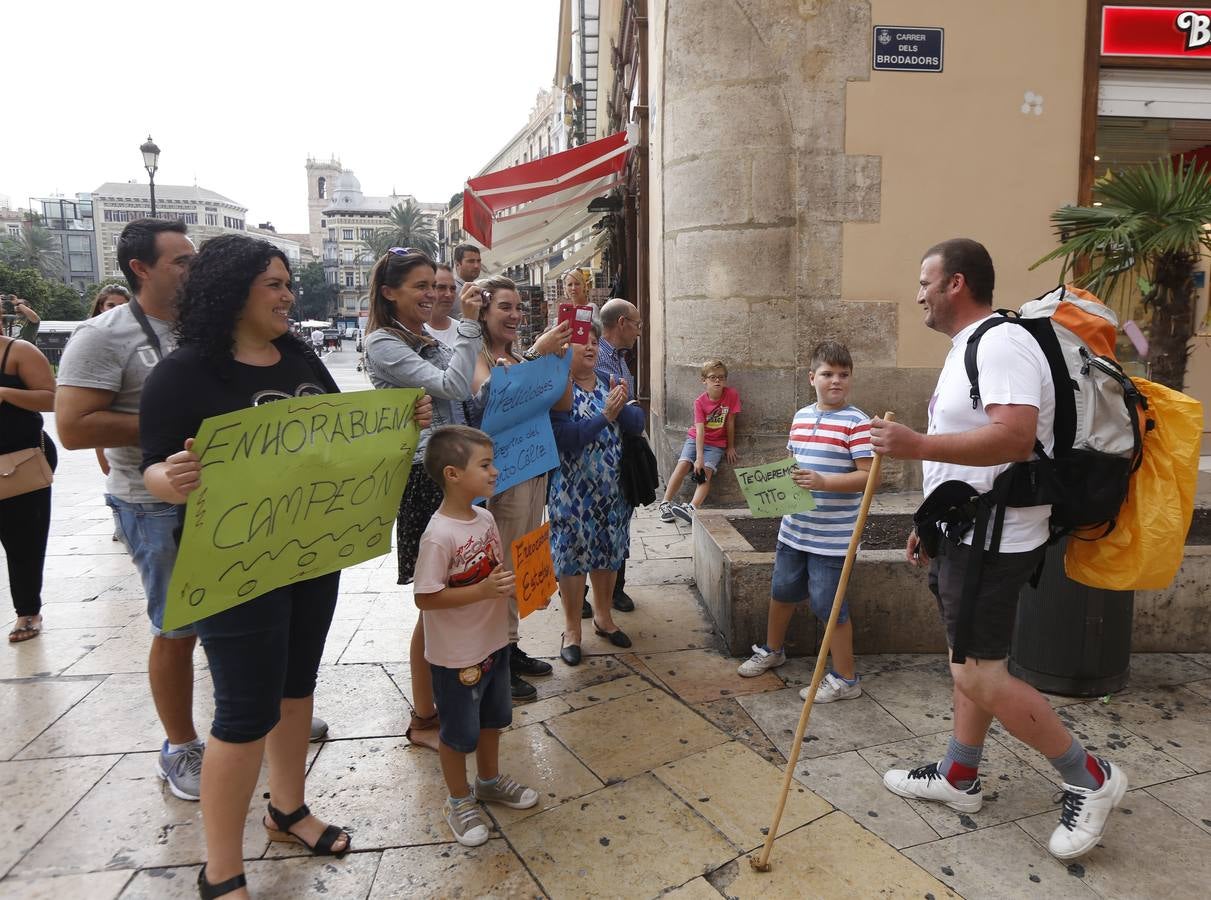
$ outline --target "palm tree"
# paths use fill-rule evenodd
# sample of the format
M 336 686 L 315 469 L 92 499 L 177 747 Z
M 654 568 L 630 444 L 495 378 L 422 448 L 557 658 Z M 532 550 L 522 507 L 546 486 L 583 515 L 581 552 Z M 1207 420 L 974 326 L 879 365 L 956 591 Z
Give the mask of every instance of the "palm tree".
M 391 229 L 383 228 L 375 231 L 362 243 L 372 264 L 387 252 L 388 248 L 395 246 L 396 234 Z
M 432 257 L 436 254 L 437 248 L 436 235 L 427 222 L 427 214 L 417 206 L 415 202 L 409 199 L 405 203 L 393 206 L 390 211 L 390 223 L 376 233 L 389 235 L 390 239 L 386 247 L 396 246 L 411 247 L 422 251 Z
M 1211 250 L 1211 232 L 1204 227 L 1211 222 L 1211 168 L 1182 165 L 1166 158 L 1105 176 L 1094 183 L 1095 205 L 1088 207 L 1064 206 L 1050 216 L 1062 244 L 1031 267 L 1062 257 L 1061 280 L 1072 271 L 1077 284 L 1107 298 L 1134 272 L 1136 280 L 1130 287 L 1140 290 L 1144 307 L 1151 312 L 1148 336 L 1153 379 L 1176 390 L 1183 390 L 1194 325 L 1195 290 L 1193 276 L 1202 250 Z
M 46 229 L 32 221 L 27 221 L 23 225 L 20 235 L 16 237 L 6 237 L 0 240 L 0 254 L 7 263 L 17 269 L 32 269 L 47 280 L 57 280 L 64 268 L 62 249 L 58 239 Z

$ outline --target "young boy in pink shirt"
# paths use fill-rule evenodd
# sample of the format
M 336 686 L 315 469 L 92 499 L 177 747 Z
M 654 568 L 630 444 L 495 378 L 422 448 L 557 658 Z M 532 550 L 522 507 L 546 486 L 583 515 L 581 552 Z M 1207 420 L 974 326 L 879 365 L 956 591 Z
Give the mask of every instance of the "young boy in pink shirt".
M 507 606 L 514 587 L 514 575 L 500 565 L 505 555 L 493 516 L 486 509 L 472 505 L 476 498 L 492 496 L 498 472 L 493 463 L 493 441 L 481 430 L 452 424 L 434 430 L 423 461 L 428 475 L 443 488 L 444 500 L 421 537 L 414 578 L 415 603 L 422 612 L 425 634 L 425 657 L 431 669 L 435 701 L 440 715 L 439 756 L 449 795 L 444 807 L 445 818 L 459 844 L 475 847 L 488 841 L 490 826 L 478 801 L 493 802 L 521 810 L 537 804 L 537 792 L 498 772 L 499 731 L 511 724 L 510 654 Z M 478 772 L 473 791 L 466 778 L 466 755 L 475 752 Z
M 735 389 L 727 386 L 728 369 L 721 359 L 710 359 L 701 368 L 701 378 L 707 390 L 696 399 L 694 406 L 694 426 L 690 429 L 679 460 L 667 483 L 665 495 L 659 506 L 661 521 L 672 522 L 675 517 L 691 524 L 694 514 L 709 494 L 711 479 L 725 455 L 729 464 L 734 465 L 736 459 L 734 433 L 735 416 L 741 411 L 740 397 Z M 674 502 L 685 477 L 692 469 L 697 486 L 690 504 L 679 504 Z

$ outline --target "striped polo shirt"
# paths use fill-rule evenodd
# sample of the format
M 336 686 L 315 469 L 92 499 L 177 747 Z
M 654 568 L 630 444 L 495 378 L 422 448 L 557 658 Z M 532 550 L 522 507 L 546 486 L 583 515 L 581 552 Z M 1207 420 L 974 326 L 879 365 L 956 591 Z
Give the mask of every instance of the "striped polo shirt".
M 855 406 L 849 405 L 839 410 L 820 410 L 813 404 L 795 413 L 787 446 L 800 467 L 824 474 L 843 474 L 857 470 L 854 460 L 874 456 L 870 439 L 870 418 Z M 858 515 L 862 493 L 813 491 L 816 508 L 810 512 L 783 516 L 778 540 L 795 549 L 827 556 L 845 556 Z

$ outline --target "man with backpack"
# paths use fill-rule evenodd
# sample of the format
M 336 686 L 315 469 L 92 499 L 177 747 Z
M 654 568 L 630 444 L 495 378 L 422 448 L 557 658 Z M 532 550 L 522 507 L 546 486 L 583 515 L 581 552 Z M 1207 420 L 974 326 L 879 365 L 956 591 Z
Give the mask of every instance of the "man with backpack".
M 926 503 L 948 527 L 944 533 L 921 523 L 908 538 L 906 556 L 910 564 L 929 567 L 929 583 L 947 630 L 954 690 L 954 730 L 943 760 L 913 769 L 892 769 L 884 775 L 884 785 L 899 796 L 940 802 L 962 813 L 976 813 L 984 801 L 978 772 L 987 731 L 994 717 L 1015 737 L 1045 755 L 1064 781 L 1060 822 L 1050 838 L 1049 851 L 1060 860 L 1076 858 L 1094 848 L 1103 834 L 1108 815 L 1128 790 L 1123 770 L 1087 753 L 1036 689 L 1009 674 L 1007 664 L 1019 591 L 1039 567 L 1050 535 L 1051 507 L 1002 504 L 1003 521 L 985 545 L 983 527 L 975 528 L 988 552 L 974 551 L 970 523 L 954 513 L 964 499 L 989 494 L 998 476 L 1016 462 L 1032 460 L 1037 449 L 1052 455 L 1055 442 L 1056 400 L 1052 369 L 1034 337 L 1024 328 L 1007 326 L 985 329 L 976 352 L 977 385 L 970 381 L 965 363 L 968 340 L 993 313 L 994 268 L 987 250 L 976 241 L 958 237 L 933 246 L 923 255 L 917 303 L 925 310 L 925 325 L 950 337 L 953 342 L 929 405 L 929 426 L 924 435 L 898 423 L 873 419 L 870 438 L 876 451 L 894 458 L 922 460 Z M 931 496 L 938 487 L 961 501 Z M 964 578 L 973 567 L 978 578 Z

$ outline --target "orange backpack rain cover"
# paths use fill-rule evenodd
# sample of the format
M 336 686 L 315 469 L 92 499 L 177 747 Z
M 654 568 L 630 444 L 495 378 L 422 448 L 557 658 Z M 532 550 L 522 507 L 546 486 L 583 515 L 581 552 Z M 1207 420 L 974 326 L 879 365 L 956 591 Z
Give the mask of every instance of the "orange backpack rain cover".
M 1142 465 L 1131 477 L 1127 499 L 1122 506 L 1113 532 L 1096 540 L 1072 540 L 1068 543 L 1064 567 L 1069 578 L 1092 587 L 1115 590 L 1158 590 L 1169 586 L 1181 566 L 1186 536 L 1192 520 L 1203 424 L 1202 404 L 1185 394 L 1141 378 L 1132 379 L 1148 403 L 1147 417 L 1155 422 L 1155 427 L 1144 434 Z

